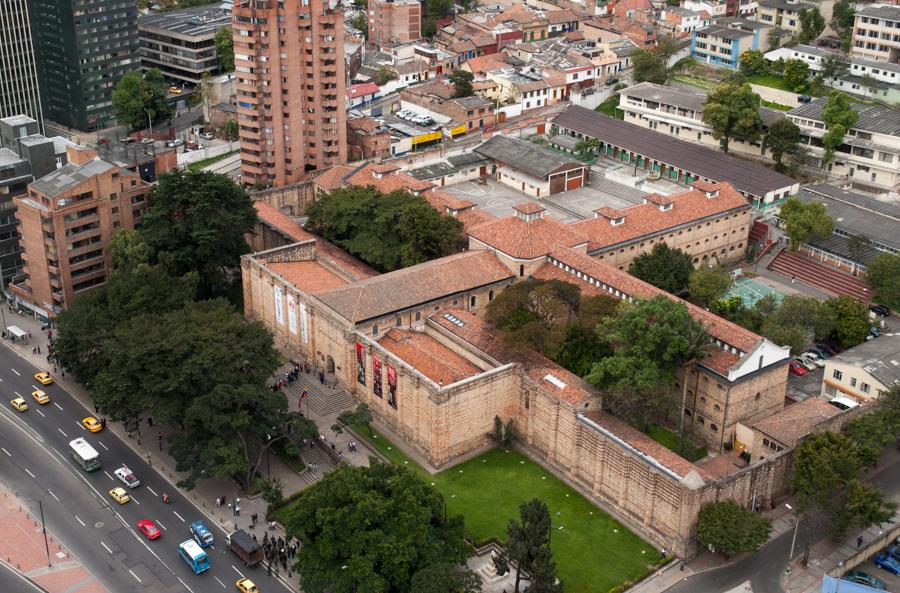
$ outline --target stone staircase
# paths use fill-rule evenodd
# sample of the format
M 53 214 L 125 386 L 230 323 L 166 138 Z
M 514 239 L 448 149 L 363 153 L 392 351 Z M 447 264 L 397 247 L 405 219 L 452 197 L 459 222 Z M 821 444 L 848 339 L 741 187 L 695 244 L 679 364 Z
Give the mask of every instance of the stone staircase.
M 304 406 L 308 405 L 310 410 L 319 416 L 325 416 L 348 409 L 352 408 L 355 403 L 350 393 L 342 389 L 335 390 L 322 386 L 317 382 L 311 382 L 299 380 L 282 388 L 285 393 L 299 398 L 305 389 L 310 393 Z
M 300 457 L 307 466 L 307 470 L 300 475 L 301 479 L 308 484 L 311 485 L 319 481 L 325 473 L 331 469 L 331 465 L 319 449 L 318 447 L 308 448 L 303 448 L 301 443 L 297 445 L 301 447 L 301 452 Z M 312 464 L 318 464 L 317 469 L 312 470 Z
M 598 191 L 605 193 L 634 204 L 642 204 L 644 196 L 648 193 L 639 189 L 611 180 L 605 178 L 604 174 L 596 171 L 591 171 L 588 186 Z
M 790 278 L 794 277 L 799 281 L 829 294 L 849 296 L 867 304 L 871 297 L 871 292 L 865 282 L 835 269 L 818 263 L 814 260 L 799 254 L 783 250 L 774 257 L 767 267 L 771 270 Z

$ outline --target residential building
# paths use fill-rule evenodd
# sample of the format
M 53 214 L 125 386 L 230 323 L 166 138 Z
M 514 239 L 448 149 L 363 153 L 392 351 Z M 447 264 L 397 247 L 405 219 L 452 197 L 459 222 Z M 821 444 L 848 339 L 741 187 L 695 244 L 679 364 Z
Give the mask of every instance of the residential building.
M 742 18 L 732 18 L 728 19 L 720 19 L 717 23 L 692 31 L 691 56 L 710 65 L 724 67 L 734 70 L 738 70 L 740 57 L 745 51 L 756 50 L 764 51 L 768 49 L 768 31 L 771 25 Z
M 681 7 L 687 10 L 698 13 L 707 13 L 711 19 L 727 16 L 727 3 L 723 0 L 683 0 Z
M 343 25 L 342 12 L 329 8 L 323 0 L 312 0 L 289 11 L 282 9 L 280 3 L 254 0 L 240 3 L 234 6 L 233 33 L 237 82 L 237 113 L 241 151 L 241 180 L 244 185 L 280 186 L 297 182 L 308 172 L 346 162 L 347 155 Z
M 850 416 L 843 410 L 815 397 L 811 397 L 805 400 L 788 405 L 781 411 L 753 424 L 749 442 L 737 441 L 736 449 L 749 453 L 751 463 L 770 457 L 784 450 L 794 448 L 802 439 L 811 434 L 817 434 L 827 431 L 839 431 L 846 419 L 839 416 Z
M 383 159 L 391 156 L 391 132 L 383 123 L 369 117 L 349 118 L 347 124 L 348 160 L 353 161 L 371 159 Z
M 493 127 L 495 122 L 494 107 L 493 101 L 477 96 L 455 98 L 455 88 L 445 79 L 435 79 L 403 89 L 400 94 L 401 100 L 422 107 L 438 117 L 445 116 L 450 118 L 455 124 L 451 127 L 463 126 L 462 131 L 467 132 L 482 130 Z
M 865 57 L 882 62 L 895 64 L 900 62 L 900 6 L 884 4 L 866 5 L 856 13 L 850 51 L 852 55 Z
M 667 6 L 662 11 L 660 15 L 660 22 L 659 27 L 675 37 L 683 37 L 688 36 L 696 30 L 710 24 L 712 19 L 709 13 L 705 11 L 696 12 L 682 7 L 675 7 Z
M 38 72 L 44 118 L 78 130 L 92 131 L 115 125 L 116 121 L 112 108 L 112 92 L 123 75 L 140 67 L 137 15 L 137 9 L 134 3 L 117 0 L 93 0 L 88 9 L 71 0 L 28 0 L 34 49 Z
M 216 76 L 222 72 L 222 66 L 216 50 L 214 39 L 217 32 L 222 28 L 231 29 L 231 10 L 218 5 L 202 6 L 180 10 L 142 15 L 138 19 L 141 64 L 144 69 L 156 68 L 169 80 L 181 85 L 198 86 L 205 75 Z
M 100 159 L 95 151 L 87 147 L 68 145 L 67 150 L 67 164 L 31 183 L 27 194 L 15 197 L 16 213 L 20 226 L 24 278 L 12 285 L 12 290 L 19 305 L 32 311 L 45 321 L 66 309 L 79 294 L 107 282 L 110 266 L 109 244 L 114 233 L 121 229 L 135 228 L 145 211 L 151 186 L 134 173 Z
M 347 102 L 347 108 L 350 109 L 370 103 L 379 93 L 379 89 L 378 85 L 372 82 L 355 84 L 349 86 L 345 89 L 345 93 Z
M 803 10 L 816 8 L 816 4 L 802 0 L 759 0 L 756 15 L 757 21 L 780 29 L 786 33 L 785 38 L 797 34 L 801 30 L 800 15 Z
M 417 0 L 370 0 L 368 7 L 368 43 L 372 46 L 378 48 L 385 47 L 397 42 L 404 43 L 421 39 L 422 3 Z
M 38 124 L 39 130 L 43 132 L 43 121 L 42 108 L 28 8 L 28 0 L 6 0 L 0 3 L 0 118 L 24 115 L 34 119 Z
M 874 193 L 887 193 L 900 189 L 900 111 L 873 104 L 852 103 L 852 107 L 859 115 L 858 120 L 845 136 L 844 143 L 837 148 L 834 156 L 824 169 L 833 175 L 844 176 L 854 186 Z M 826 130 L 821 114 L 828 97 L 820 97 L 787 113 L 788 117 L 801 128 L 802 142 L 809 148 L 812 159 L 811 165 L 821 167 L 824 150 L 820 141 Z
M 897 363 L 900 358 L 900 333 L 884 333 L 878 338 L 869 340 L 848 349 L 825 361 L 825 365 L 822 386 L 822 395 L 826 397 L 846 396 L 861 402 L 877 399 L 881 394 L 900 383 L 900 367 Z
M 796 180 L 758 164 L 700 145 L 683 141 L 573 104 L 552 120 L 551 137 L 560 134 L 579 139 L 595 139 L 600 142 L 599 153 L 631 165 L 650 178 L 661 178 L 688 185 L 698 180 L 716 183 L 727 182 L 759 208 L 767 207 L 797 193 L 800 185 Z

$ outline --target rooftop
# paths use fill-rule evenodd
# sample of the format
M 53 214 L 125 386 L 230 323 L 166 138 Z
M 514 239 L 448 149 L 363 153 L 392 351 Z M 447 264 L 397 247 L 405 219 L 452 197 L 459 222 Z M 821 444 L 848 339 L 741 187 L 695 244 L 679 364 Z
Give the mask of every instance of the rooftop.
M 791 0 L 760 0 L 758 5 L 763 7 L 784 10 L 789 10 L 797 12 L 801 9 L 814 7 L 816 4 L 809 2 L 803 2 Z
M 545 179 L 552 173 L 563 168 L 580 167 L 584 167 L 584 163 L 548 150 L 535 143 L 515 137 L 502 135 L 495 135 L 487 141 L 474 149 L 476 153 L 508 165 L 535 177 Z
M 733 28 L 726 26 L 715 24 L 713 24 L 696 30 L 697 35 L 703 34 L 711 36 L 719 37 L 724 39 L 733 40 L 739 39 L 753 35 L 753 33 L 739 28 Z
M 857 16 L 862 16 L 896 21 L 900 21 L 900 6 L 892 5 L 874 5 L 872 6 L 868 6 L 857 11 Z
M 800 190 L 796 198 L 803 202 L 816 202 L 824 204 L 836 227 L 853 235 L 861 235 L 881 244 L 900 250 L 900 237 L 897 232 L 900 227 L 900 205 L 842 189 L 822 183 L 807 186 Z
M 867 341 L 848 349 L 832 358 L 829 362 L 849 364 L 863 369 L 884 385 L 891 386 L 896 382 L 900 382 L 900 333 L 896 332 L 890 333 L 884 332 L 880 337 Z
M 320 262 L 315 260 L 308 261 L 278 262 L 274 261 L 267 264 L 269 269 L 305 292 L 311 294 L 320 293 L 349 283 L 329 269 Z
M 469 230 L 470 240 L 473 239 L 487 246 L 502 252 L 511 257 L 523 259 L 534 259 L 550 253 L 557 245 L 571 247 L 588 244 L 588 240 L 586 235 L 572 225 L 565 224 L 552 217 L 537 217 L 527 220 L 517 215 L 488 222 Z
M 797 184 L 795 180 L 762 165 L 725 154 L 720 151 L 677 139 L 573 104 L 553 119 L 554 124 L 566 129 L 574 131 L 635 152 L 664 163 L 670 164 L 710 180 L 728 182 L 741 192 L 761 198 L 770 191 L 779 191 Z
M 37 180 L 30 185 L 31 188 L 51 198 L 65 194 L 79 184 L 87 181 L 114 168 L 115 165 L 99 159 L 95 159 L 83 165 L 69 163 Z
M 381 346 L 441 386 L 445 386 L 476 375 L 480 373 L 481 369 L 462 356 L 430 336 L 422 332 L 397 329 L 392 329 L 378 341 Z
M 754 424 L 754 429 L 774 439 L 788 447 L 792 447 L 801 439 L 809 434 L 818 425 L 841 413 L 840 409 L 816 398 L 809 398 L 803 401 L 788 406 L 782 410 Z
M 188 37 L 207 37 L 212 38 L 221 27 L 231 27 L 231 12 L 224 10 L 218 5 L 207 5 L 168 12 L 164 12 L 138 16 L 138 26 L 140 30 L 156 29 L 179 36 Z
M 852 109 L 859 114 L 859 118 L 853 129 L 893 136 L 900 136 L 900 110 L 872 104 L 851 103 Z M 821 121 L 821 113 L 827 102 L 828 97 L 820 97 L 807 104 L 798 107 L 791 110 L 788 115 L 796 117 Z

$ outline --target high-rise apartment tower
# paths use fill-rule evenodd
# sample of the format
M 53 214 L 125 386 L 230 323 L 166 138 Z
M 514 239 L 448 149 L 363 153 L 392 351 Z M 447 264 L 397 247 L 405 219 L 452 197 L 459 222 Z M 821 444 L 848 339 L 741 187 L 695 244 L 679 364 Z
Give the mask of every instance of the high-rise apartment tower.
M 321 0 L 237 0 L 233 10 L 233 32 L 236 75 L 242 182 L 246 185 L 281 186 L 299 181 L 307 172 L 346 162 L 346 107 L 343 44 L 343 15 Z
M 23 115 L 34 118 L 42 132 L 43 123 L 37 73 L 28 10 L 28 0 L 0 0 L 0 118 Z

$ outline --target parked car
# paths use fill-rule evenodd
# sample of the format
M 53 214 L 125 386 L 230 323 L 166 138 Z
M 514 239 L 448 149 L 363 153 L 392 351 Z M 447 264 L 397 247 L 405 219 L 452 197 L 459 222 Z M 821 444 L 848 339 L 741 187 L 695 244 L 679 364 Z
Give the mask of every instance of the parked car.
M 821 343 L 816 343 L 815 347 L 823 351 L 830 356 L 834 356 L 839 353 L 839 350 L 827 344 Z
M 888 317 L 891 313 L 888 307 L 883 305 L 878 304 L 874 305 L 870 305 L 868 309 L 880 317 Z
M 886 590 L 886 583 L 880 579 L 862 571 L 853 570 L 847 573 L 842 579 L 869 586 L 870 587 L 881 590 Z
M 874 337 L 876 337 L 876 338 L 881 336 L 881 332 L 880 329 L 874 326 L 870 326 L 869 329 L 870 334 Z
M 183 145 L 184 144 L 184 140 L 179 138 L 174 140 L 173 140 L 168 143 L 168 147 L 173 148 L 175 148 Z
M 168 90 L 170 94 L 177 94 L 179 95 L 183 93 L 183 89 L 179 87 L 175 86 L 170 86 Z
M 806 375 L 807 371 L 802 365 L 795 360 L 791 360 L 789 364 L 789 372 L 798 376 Z
M 199 133 L 199 137 L 204 140 L 210 140 L 214 139 L 214 135 L 208 132 L 204 132 L 200 134 Z
M 896 575 L 900 575 L 900 547 L 893 545 L 876 555 L 873 562 L 879 567 L 884 569 Z
M 828 403 L 836 407 L 841 410 L 847 410 L 855 408 L 860 406 L 859 402 L 849 397 L 845 396 L 838 396 L 828 401 Z
M 812 99 L 812 97 L 807 95 L 799 95 L 797 98 L 798 102 L 805 103 L 810 103 Z
M 815 371 L 817 367 L 813 361 L 807 357 L 803 356 L 796 356 L 793 360 L 802 366 L 805 370 L 810 371 Z
M 154 140 L 153 139 L 149 137 L 146 137 L 141 139 L 141 143 L 144 144 L 153 144 L 154 142 Z
M 832 357 L 832 356 L 819 346 L 815 346 L 811 348 L 806 352 L 816 354 L 819 359 L 824 361 Z
M 807 359 L 811 362 L 817 367 L 824 367 L 824 358 L 817 352 L 812 350 L 808 350 L 799 356 Z
M 611 77 L 609 78 L 608 78 L 605 84 L 608 86 L 616 85 L 619 81 L 618 77 Z

